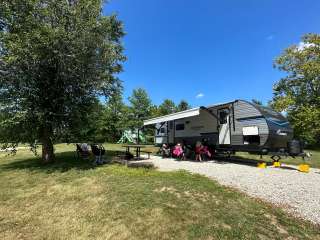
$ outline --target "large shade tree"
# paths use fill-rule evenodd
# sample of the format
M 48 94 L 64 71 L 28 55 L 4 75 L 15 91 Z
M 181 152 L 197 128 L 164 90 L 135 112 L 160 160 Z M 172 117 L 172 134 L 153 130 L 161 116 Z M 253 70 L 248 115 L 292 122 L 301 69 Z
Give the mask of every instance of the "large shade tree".
M 294 128 L 296 136 L 308 141 L 310 144 L 320 143 L 320 35 L 316 34 L 308 34 L 303 37 L 299 45 L 294 45 L 286 49 L 275 61 L 275 67 L 287 73 L 274 87 L 274 97 L 271 105 L 278 111 L 287 111 L 288 117 Z
M 125 58 L 122 53 L 123 49 L 120 40 L 124 34 L 122 24 L 115 16 L 102 16 L 102 10 L 103 0 L 0 0 L 0 142 L 5 143 L 16 144 L 20 142 L 26 142 L 33 143 L 36 139 L 42 143 L 42 159 L 46 162 L 54 161 L 54 153 L 53 144 L 55 139 L 69 135 L 76 134 L 90 114 L 92 107 L 96 102 L 98 97 L 102 95 L 106 96 L 119 87 L 120 81 L 113 75 L 121 71 L 121 63 Z

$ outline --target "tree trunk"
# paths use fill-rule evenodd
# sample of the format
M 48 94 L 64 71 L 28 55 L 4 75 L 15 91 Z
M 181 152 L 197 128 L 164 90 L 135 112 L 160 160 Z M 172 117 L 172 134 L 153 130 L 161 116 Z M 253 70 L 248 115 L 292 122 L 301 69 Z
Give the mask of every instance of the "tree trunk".
M 52 131 L 50 131 L 50 127 L 43 127 L 42 132 L 42 159 L 43 163 L 50 163 L 54 161 L 55 159 L 53 144 L 51 137 L 52 137 Z

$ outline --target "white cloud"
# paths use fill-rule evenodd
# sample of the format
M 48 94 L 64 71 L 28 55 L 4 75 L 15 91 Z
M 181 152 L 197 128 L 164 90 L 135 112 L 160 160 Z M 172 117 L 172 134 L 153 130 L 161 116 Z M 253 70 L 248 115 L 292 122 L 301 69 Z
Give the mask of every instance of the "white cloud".
M 204 96 L 204 94 L 202 93 L 200 93 L 196 95 L 196 97 L 197 99 L 205 97 Z
M 266 37 L 266 40 L 270 41 L 274 39 L 274 35 L 270 35 Z
M 310 43 L 300 42 L 298 46 L 296 47 L 297 51 L 302 51 L 307 48 L 314 46 L 316 45 L 312 43 Z

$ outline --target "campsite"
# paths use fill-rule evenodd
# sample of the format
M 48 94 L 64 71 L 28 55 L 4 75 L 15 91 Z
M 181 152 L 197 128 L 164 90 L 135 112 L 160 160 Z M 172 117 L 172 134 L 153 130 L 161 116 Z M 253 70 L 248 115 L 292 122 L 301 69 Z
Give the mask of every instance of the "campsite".
M 320 3 L 308 0 L 301 4 L 296 0 L 242 1 L 191 1 L 146 0 L 136 1 L 114 0 L 0 0 L 0 239 L 108 239 L 112 240 L 137 239 L 301 239 L 320 240 L 320 27 Z

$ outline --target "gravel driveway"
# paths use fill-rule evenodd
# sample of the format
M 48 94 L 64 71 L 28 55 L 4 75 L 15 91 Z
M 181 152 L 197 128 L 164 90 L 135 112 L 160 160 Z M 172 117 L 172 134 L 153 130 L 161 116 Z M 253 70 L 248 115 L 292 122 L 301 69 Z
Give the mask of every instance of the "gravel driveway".
M 265 169 L 260 169 L 254 166 L 220 161 L 199 162 L 183 161 L 176 161 L 172 159 L 163 159 L 154 155 L 150 160 L 162 171 L 172 171 L 182 169 L 195 173 L 201 174 L 216 180 L 221 184 L 233 187 L 245 192 L 251 196 L 259 198 L 283 207 L 287 211 L 301 217 L 320 225 L 320 169 L 311 169 L 309 173 L 302 173 L 296 170 L 296 166 L 285 165 L 286 168 L 275 168 L 270 166 Z

